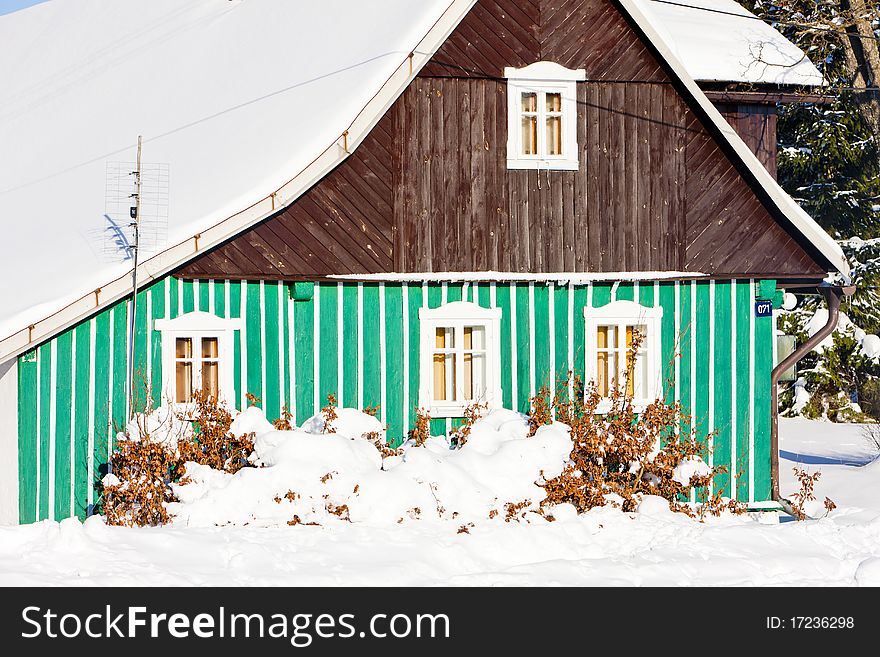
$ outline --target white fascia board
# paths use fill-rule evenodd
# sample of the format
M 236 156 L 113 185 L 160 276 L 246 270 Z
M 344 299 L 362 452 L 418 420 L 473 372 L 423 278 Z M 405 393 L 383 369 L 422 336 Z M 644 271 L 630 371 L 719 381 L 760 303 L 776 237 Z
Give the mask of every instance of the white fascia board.
M 652 24 L 635 0 L 620 0 L 622 6 L 656 48 L 688 91 L 720 132 L 749 171 L 756 179 L 779 210 L 792 224 L 849 281 L 850 266 L 839 244 L 783 190 L 763 165 L 693 80 L 670 46 Z
M 219 245 L 291 204 L 349 156 L 363 141 L 475 4 L 478 0 L 451 0 L 449 6 L 383 85 L 355 117 L 347 130 L 293 178 L 273 193 L 261 199 L 242 211 L 144 261 L 138 268 L 138 279 L 142 288 L 163 277 L 200 254 Z M 127 296 L 131 291 L 131 273 L 114 280 L 40 321 L 0 340 L 0 363 L 19 355 Z

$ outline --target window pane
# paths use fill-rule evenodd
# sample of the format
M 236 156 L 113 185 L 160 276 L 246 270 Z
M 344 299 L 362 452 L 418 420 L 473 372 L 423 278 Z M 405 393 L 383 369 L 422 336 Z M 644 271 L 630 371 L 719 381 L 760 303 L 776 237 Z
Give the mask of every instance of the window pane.
M 476 354 L 466 353 L 464 356 L 464 396 L 466 400 L 480 400 L 485 398 L 486 394 L 486 358 L 485 354 Z
M 202 358 L 207 359 L 218 359 L 218 338 L 206 338 L 202 340 Z
M 456 401 L 455 388 L 455 362 L 453 354 L 434 354 L 433 359 L 434 381 L 434 401 Z
M 605 397 L 609 396 L 617 374 L 617 356 L 615 353 L 597 352 L 597 373 L 596 382 L 599 395 Z
M 547 112 L 561 112 L 561 93 L 546 93 L 546 108 Z
M 481 326 L 476 326 L 472 327 L 464 327 L 464 349 L 484 350 L 486 348 L 485 327 Z
M 562 155 L 562 116 L 547 117 L 546 131 L 547 151 L 549 155 Z
M 192 362 L 176 362 L 176 392 L 175 399 L 176 403 L 189 403 L 192 399 Z
M 612 326 L 599 326 L 597 329 L 597 345 L 599 349 L 616 348 L 617 346 L 616 331 L 616 327 Z
M 219 398 L 219 376 L 218 378 L 219 363 L 215 361 L 206 361 L 202 363 L 202 391 L 215 399 Z
M 176 358 L 192 358 L 192 340 L 189 338 L 176 338 Z
M 537 112 L 538 102 L 537 93 L 531 92 L 533 93 L 522 93 L 522 112 Z
M 439 349 L 451 349 L 455 347 L 454 332 L 454 328 L 444 327 L 437 327 L 435 335 L 435 346 Z
M 537 117 L 533 116 L 522 116 L 522 150 L 524 155 L 533 155 L 537 154 L 537 129 L 538 131 Z

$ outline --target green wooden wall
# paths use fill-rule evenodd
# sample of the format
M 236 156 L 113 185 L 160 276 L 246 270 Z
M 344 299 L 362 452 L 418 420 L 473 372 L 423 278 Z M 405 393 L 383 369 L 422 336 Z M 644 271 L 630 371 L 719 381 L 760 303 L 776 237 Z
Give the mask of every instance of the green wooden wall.
M 755 280 L 571 284 L 542 283 L 379 283 L 297 284 L 295 296 L 285 283 L 252 281 L 184 281 L 170 277 L 139 293 L 135 358 L 137 407 L 161 402 L 161 335 L 153 329 L 153 319 L 169 319 L 197 310 L 244 320 L 242 330 L 235 333 L 233 361 L 236 406 L 243 407 L 247 392 L 259 397 L 269 419 L 278 418 L 286 405 L 300 424 L 324 405 L 328 393 L 335 394 L 341 407 L 377 406 L 393 443 L 400 443 L 413 422 L 419 387 L 419 309 L 462 299 L 502 310 L 501 355 L 503 406 L 526 412 L 529 398 L 542 387 L 565 379 L 570 369 L 584 377 L 584 309 L 626 299 L 663 308 L 662 335 L 665 393 L 669 401 L 679 400 L 701 435 L 714 434 L 711 460 L 730 469 L 716 484 L 742 501 L 769 501 L 770 372 L 773 366 L 773 319 L 754 317 Z M 122 427 L 125 413 L 127 303 L 121 302 L 19 358 L 19 425 L 20 521 L 87 515 L 94 501 L 94 482 L 103 475 L 116 432 Z M 432 433 L 446 433 L 457 420 L 432 420 Z

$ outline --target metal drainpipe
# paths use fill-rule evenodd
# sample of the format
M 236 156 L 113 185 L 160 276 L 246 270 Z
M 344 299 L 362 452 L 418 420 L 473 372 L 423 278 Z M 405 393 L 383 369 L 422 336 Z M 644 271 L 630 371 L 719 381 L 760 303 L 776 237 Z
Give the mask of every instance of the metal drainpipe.
M 823 340 L 835 330 L 838 323 L 840 303 L 843 296 L 851 296 L 855 290 L 854 286 L 843 287 L 827 285 L 823 285 L 818 289 L 826 301 L 828 308 L 828 321 L 819 331 L 774 368 L 771 374 L 771 489 L 772 499 L 777 502 L 783 502 L 779 490 L 779 452 L 778 429 L 778 383 L 782 373 L 801 360 Z

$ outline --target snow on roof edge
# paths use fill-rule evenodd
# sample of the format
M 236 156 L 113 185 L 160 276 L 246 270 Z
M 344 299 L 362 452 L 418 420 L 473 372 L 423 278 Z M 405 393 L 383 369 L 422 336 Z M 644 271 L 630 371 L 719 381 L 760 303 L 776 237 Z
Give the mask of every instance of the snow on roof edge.
M 795 201 L 786 193 L 698 86 L 674 52 L 672 48 L 655 28 L 635 0 L 620 0 L 621 5 L 664 58 L 690 94 L 705 112 L 756 180 L 768 194 L 775 205 L 792 224 L 845 277 L 849 280 L 850 266 L 839 244 Z

